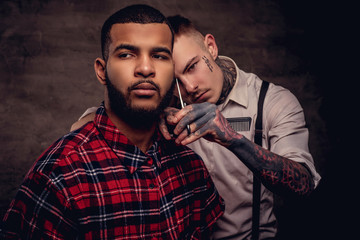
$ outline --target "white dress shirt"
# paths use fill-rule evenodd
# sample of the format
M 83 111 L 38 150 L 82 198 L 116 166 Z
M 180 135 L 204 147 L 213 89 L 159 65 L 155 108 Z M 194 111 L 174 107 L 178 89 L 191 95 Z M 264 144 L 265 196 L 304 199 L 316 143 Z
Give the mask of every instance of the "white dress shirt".
M 232 152 L 218 144 L 202 139 L 187 145 L 202 157 L 215 185 L 225 202 L 225 213 L 217 222 L 217 227 L 213 236 L 216 239 L 233 236 L 231 239 L 250 239 L 251 233 L 253 174 Z M 285 88 L 270 83 L 265 99 L 263 111 L 263 136 L 262 143 L 264 148 L 289 159 L 306 164 L 310 170 L 316 187 L 321 177 L 316 171 L 313 160 L 308 148 L 308 131 L 305 125 L 303 110 L 295 96 Z M 232 61 L 237 70 L 236 83 L 224 103 L 217 107 L 226 118 L 251 117 L 250 130 L 238 132 L 254 142 L 254 131 L 257 114 L 258 99 L 262 80 L 252 73 L 246 73 L 238 68 L 233 60 L 227 57 L 221 56 L 220 58 Z M 276 236 L 276 219 L 273 212 L 273 194 L 262 185 L 261 194 L 260 221 L 260 239 Z

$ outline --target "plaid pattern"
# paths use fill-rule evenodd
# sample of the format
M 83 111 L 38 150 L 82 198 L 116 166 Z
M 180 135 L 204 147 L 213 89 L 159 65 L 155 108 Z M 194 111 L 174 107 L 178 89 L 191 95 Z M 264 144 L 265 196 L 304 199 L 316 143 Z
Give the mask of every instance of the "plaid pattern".
M 208 239 L 214 222 L 223 214 L 224 206 L 200 157 L 187 147 L 177 146 L 173 143 L 164 141 L 157 132 L 153 145 L 145 155 L 122 134 L 118 130 L 108 118 L 102 105 L 98 110 L 94 121 L 85 125 L 80 129 L 61 138 L 42 154 L 27 175 L 9 209 L 5 215 L 0 234 L 5 238 L 44 239 Z

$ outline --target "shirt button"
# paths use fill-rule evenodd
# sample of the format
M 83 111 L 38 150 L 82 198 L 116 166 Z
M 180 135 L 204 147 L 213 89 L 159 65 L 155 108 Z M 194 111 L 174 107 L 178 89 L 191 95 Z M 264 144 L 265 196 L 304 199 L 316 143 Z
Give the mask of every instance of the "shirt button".
M 152 183 L 150 183 L 149 186 L 150 189 L 152 189 L 156 186 Z

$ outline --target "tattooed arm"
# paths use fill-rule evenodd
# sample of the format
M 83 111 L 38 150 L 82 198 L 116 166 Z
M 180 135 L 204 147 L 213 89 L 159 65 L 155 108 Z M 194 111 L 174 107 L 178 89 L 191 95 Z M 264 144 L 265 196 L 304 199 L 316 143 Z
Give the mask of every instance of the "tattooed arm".
M 175 125 L 174 134 L 178 135 L 175 141 L 179 144 L 186 145 L 202 137 L 210 141 L 216 142 L 227 148 L 235 154 L 261 181 L 269 190 L 281 195 L 291 195 L 304 196 L 309 194 L 314 188 L 314 184 L 312 176 L 307 167 L 300 163 L 293 161 L 269 151 L 257 145 L 232 129 L 230 125 L 214 104 L 205 103 L 189 105 L 180 111 L 170 107 L 166 112 L 167 117 L 166 120 L 171 125 Z M 167 140 L 171 137 L 162 123 L 160 128 Z M 188 136 L 185 128 L 187 124 L 190 124 L 192 134 Z
M 269 190 L 281 195 L 292 195 L 305 196 L 311 193 L 314 188 L 314 184 L 310 172 L 305 165 L 291 160 L 271 152 L 250 141 L 244 137 L 241 136 L 241 134 L 237 134 L 230 142 L 228 149 L 241 159 L 246 166 L 254 173 Z

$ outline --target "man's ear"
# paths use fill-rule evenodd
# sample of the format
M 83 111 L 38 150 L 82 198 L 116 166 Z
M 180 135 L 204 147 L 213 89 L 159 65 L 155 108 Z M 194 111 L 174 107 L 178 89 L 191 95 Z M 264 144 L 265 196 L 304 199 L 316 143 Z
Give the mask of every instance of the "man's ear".
M 96 58 L 94 65 L 95 72 L 98 80 L 101 84 L 106 85 L 106 80 L 105 74 L 106 68 L 106 64 L 104 60 L 100 58 Z
M 210 34 L 206 34 L 204 41 L 204 43 L 211 55 L 214 61 L 218 56 L 218 50 L 214 36 Z

